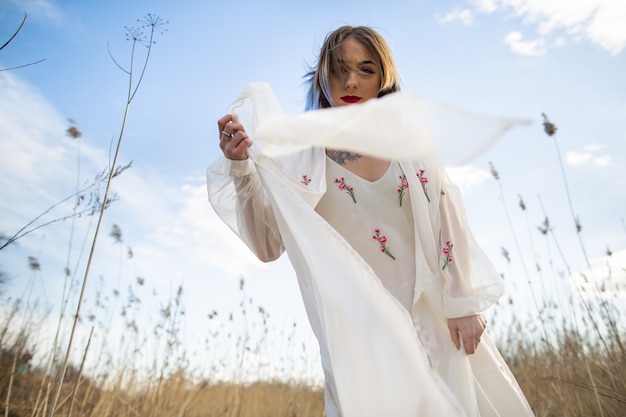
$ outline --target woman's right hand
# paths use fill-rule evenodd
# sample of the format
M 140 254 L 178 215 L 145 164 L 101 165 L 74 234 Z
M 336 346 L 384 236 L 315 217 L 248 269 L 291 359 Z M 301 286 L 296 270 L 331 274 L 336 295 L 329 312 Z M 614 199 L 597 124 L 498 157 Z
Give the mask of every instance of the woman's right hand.
M 244 160 L 248 158 L 247 150 L 252 144 L 252 142 L 248 136 L 242 124 L 235 122 L 231 114 L 228 114 L 218 120 L 218 124 L 220 143 L 220 147 L 227 159 L 236 160 Z

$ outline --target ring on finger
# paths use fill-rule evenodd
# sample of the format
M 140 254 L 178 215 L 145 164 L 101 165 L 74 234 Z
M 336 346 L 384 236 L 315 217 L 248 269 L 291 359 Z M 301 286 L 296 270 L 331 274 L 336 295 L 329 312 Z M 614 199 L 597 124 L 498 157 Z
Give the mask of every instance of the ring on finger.
M 235 135 L 233 133 L 229 133 L 224 130 L 221 133 L 226 136 L 231 138 Z

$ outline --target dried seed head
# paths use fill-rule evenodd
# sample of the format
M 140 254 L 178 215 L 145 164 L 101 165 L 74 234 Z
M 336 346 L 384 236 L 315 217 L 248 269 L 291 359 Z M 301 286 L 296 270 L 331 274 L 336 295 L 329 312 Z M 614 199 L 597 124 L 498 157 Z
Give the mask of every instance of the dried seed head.
M 518 194 L 519 200 L 519 204 L 520 208 L 524 211 L 526 210 L 526 206 L 523 199 L 521 195 Z
M 492 162 L 489 162 L 490 171 L 493 177 L 497 180 L 499 180 L 499 174 Z
M 122 233 L 121 229 L 118 225 L 114 224 L 110 233 L 110 236 L 114 238 L 115 242 L 118 243 L 122 241 Z
M 67 135 L 72 138 L 75 139 L 77 139 L 81 137 L 82 136 L 82 132 L 76 127 L 74 126 L 70 126 L 66 131 Z
M 40 270 L 41 268 L 41 266 L 37 258 L 36 258 L 32 256 L 28 256 L 28 263 L 31 270 Z
M 544 126 L 544 130 L 547 135 L 552 136 L 556 133 L 557 129 L 557 127 L 551 122 L 550 121 L 545 113 L 541 113 L 544 120 L 543 124 Z

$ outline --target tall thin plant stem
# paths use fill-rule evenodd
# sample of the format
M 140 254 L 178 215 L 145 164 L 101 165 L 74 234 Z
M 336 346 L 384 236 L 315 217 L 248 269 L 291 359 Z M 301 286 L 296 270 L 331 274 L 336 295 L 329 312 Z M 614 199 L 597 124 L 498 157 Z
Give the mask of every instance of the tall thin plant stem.
M 113 158 L 110 166 L 104 194 L 102 201 L 86 267 L 71 331 L 60 376 L 57 385 L 57 387 L 48 416 L 53 417 L 57 405 L 68 364 L 73 342 L 78 324 L 82 305 L 97 241 L 108 199 L 111 184 L 114 176 L 118 158 L 132 101 L 140 85 L 146 70 L 149 59 L 154 37 L 156 31 L 160 31 L 162 26 L 167 23 L 156 16 L 148 14 L 144 22 L 144 27 L 150 27 L 150 33 L 149 40 L 146 40 L 142 33 L 134 29 L 127 29 L 128 39 L 132 41 L 130 69 L 126 71 L 129 76 L 128 89 L 128 93 L 120 130 Z M 133 70 L 135 55 L 135 50 L 138 43 L 146 44 L 148 49 L 144 62 L 141 74 L 137 83 L 133 84 Z
M 94 330 L 93 326 L 92 326 L 86 347 L 85 348 L 82 359 L 78 374 L 77 381 L 74 387 L 71 398 L 70 407 L 68 413 L 68 417 L 71 417 L 79 385 L 82 375 L 84 368 L 84 366 L 89 348 L 93 335 Z
M 552 143 L 554 143 L 565 189 L 569 208 L 571 215 L 576 227 L 577 237 L 580 246 L 586 263 L 593 280 L 593 270 L 581 235 L 582 227 L 579 219 L 575 214 L 570 191 L 557 139 L 555 137 Z M 602 417 L 604 416 L 604 412 L 603 407 L 593 375 L 591 371 L 587 355 L 583 355 L 587 373 L 589 377 L 600 415 Z M 605 340 L 602 336 L 597 323 L 592 314 L 588 304 L 584 299 L 577 285 L 576 288 L 579 293 L 581 301 L 587 312 L 588 316 L 605 348 L 610 358 L 610 352 Z M 552 138 L 556 134 L 557 128 L 548 118 L 544 113 L 542 113 L 544 129 L 545 133 Z M 583 344 L 583 340 L 578 330 L 575 334 L 581 347 Z
M 593 272 L 589 258 L 581 235 L 582 227 L 580 220 L 575 213 L 568 182 L 563 162 L 561 156 L 561 152 L 559 147 L 557 138 L 555 136 L 557 130 L 556 126 L 552 123 L 544 113 L 542 113 L 544 120 L 544 130 L 548 136 L 553 137 L 553 141 L 555 148 L 563 181 L 569 208 L 571 216 L 576 228 L 577 236 L 578 241 L 586 263 L 591 275 L 593 276 Z
M 11 398 L 12 388 L 15 374 L 17 363 L 17 357 L 20 349 L 15 349 L 14 355 L 11 368 L 9 382 L 7 391 L 7 395 L 5 403 L 5 411 L 4 416 L 9 417 L 9 412 L 10 406 L 9 408 Z
M 17 29 L 9 39 L 0 47 L 0 51 L 9 45 L 15 38 L 19 33 L 23 27 L 27 19 L 27 14 L 25 13 L 21 23 Z M 25 67 L 39 63 L 45 61 L 45 58 L 37 61 L 8 68 L 4 68 L 0 69 L 0 72 L 5 71 L 13 70 Z

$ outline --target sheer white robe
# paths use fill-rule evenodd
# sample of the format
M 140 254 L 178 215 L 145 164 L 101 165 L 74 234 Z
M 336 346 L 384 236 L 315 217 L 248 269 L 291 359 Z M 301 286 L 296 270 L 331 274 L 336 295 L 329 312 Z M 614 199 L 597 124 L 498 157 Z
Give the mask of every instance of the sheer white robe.
M 446 318 L 476 314 L 493 304 L 503 293 L 502 281 L 475 241 L 468 227 L 458 189 L 449 181 L 434 145 L 449 127 L 445 115 L 471 119 L 472 115 L 452 110 L 445 111 L 404 92 L 361 104 L 288 116 L 281 114 L 279 104 L 266 84 L 254 84 L 247 87 L 231 109 L 244 124 L 254 143 L 247 161 L 231 161 L 221 158 L 208 168 L 208 196 L 216 212 L 242 239 L 261 260 L 272 261 L 286 250 L 296 271 L 303 299 L 312 328 L 318 339 L 326 381 L 326 404 L 328 417 L 400 416 L 531 416 L 532 412 L 517 384 L 489 337 L 485 334 L 475 355 L 468 356 L 454 348 L 447 330 Z M 327 190 L 324 145 L 395 160 L 408 181 L 407 205 L 412 209 L 414 284 L 411 308 L 390 293 L 367 260 L 315 210 Z M 496 119 L 487 121 L 485 131 L 479 133 L 485 140 L 465 146 L 465 141 L 447 142 L 455 161 L 486 145 L 514 122 Z M 445 255 L 440 251 L 447 240 L 453 241 L 452 261 L 444 270 Z M 429 201 L 424 196 L 417 173 L 424 169 L 428 178 Z

